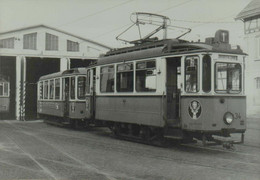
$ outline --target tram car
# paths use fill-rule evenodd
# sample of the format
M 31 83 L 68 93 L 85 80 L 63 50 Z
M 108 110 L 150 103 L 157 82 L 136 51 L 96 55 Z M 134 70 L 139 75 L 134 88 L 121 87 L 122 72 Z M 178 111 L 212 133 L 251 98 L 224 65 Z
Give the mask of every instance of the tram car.
M 88 125 L 96 121 L 109 127 L 116 136 L 132 138 L 149 142 L 163 142 L 165 138 L 171 138 L 185 140 L 199 139 L 205 144 L 210 141 L 220 143 L 226 142 L 215 137 L 229 137 L 234 133 L 241 133 L 241 141 L 231 143 L 243 143 L 246 126 L 246 98 L 244 90 L 245 55 L 238 45 L 233 49 L 229 43 L 229 32 L 225 30 L 218 30 L 213 38 L 207 38 L 205 42 L 191 42 L 179 39 L 166 39 L 158 40 L 150 37 L 134 42 L 134 46 L 111 50 L 97 60 L 95 65 L 80 70 L 76 73 L 72 70 L 45 76 L 40 79 L 39 85 L 38 113 L 42 115 L 54 115 L 61 118 L 84 119 Z M 56 78 L 59 78 L 58 95 L 56 100 L 55 91 Z M 78 90 L 79 87 L 83 87 L 85 81 L 85 89 Z M 73 95 L 66 95 L 66 92 Z M 81 82 L 82 86 L 77 85 Z
M 3 76 L 5 75 L 0 75 L 0 113 L 8 113 L 10 109 L 10 82 L 9 77 Z
M 87 77 L 85 68 L 77 68 L 75 69 L 67 70 L 63 72 L 59 72 L 43 76 L 39 79 L 38 84 L 38 91 L 37 110 L 38 116 L 45 119 L 45 121 L 58 124 L 69 125 L 74 127 L 81 126 L 85 126 L 86 109 L 85 96 L 86 83 Z

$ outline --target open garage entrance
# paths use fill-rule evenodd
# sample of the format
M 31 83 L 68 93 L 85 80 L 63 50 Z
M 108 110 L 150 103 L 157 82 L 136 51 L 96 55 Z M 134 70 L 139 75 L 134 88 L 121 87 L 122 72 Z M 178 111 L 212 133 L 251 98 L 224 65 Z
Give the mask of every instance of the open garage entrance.
M 16 119 L 15 109 L 16 105 L 15 98 L 16 100 L 16 57 L 8 56 L 0 56 L 0 74 L 1 74 L 10 78 L 10 104 L 9 108 L 10 108 L 8 113 L 0 113 L 0 120 L 11 119 Z
M 26 88 L 25 107 L 25 120 L 29 120 L 36 119 L 37 117 L 37 82 L 41 76 L 52 73 L 60 71 L 60 59 L 56 58 L 46 58 L 30 57 L 26 57 L 26 85 L 25 83 Z
M 70 68 L 84 67 L 88 67 L 89 65 L 95 61 L 97 60 L 89 59 L 70 59 Z

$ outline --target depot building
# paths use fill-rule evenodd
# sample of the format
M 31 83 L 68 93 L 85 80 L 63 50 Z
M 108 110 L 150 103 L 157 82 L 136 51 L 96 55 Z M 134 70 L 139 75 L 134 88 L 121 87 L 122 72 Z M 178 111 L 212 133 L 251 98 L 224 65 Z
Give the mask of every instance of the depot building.
M 10 81 L 10 88 L 9 93 L 10 97 L 9 112 L 5 113 L 0 113 L 0 119 L 10 119 L 25 120 L 36 119 L 37 115 L 36 113 L 37 109 L 37 82 L 40 76 L 72 68 L 88 66 L 92 62 L 97 59 L 100 54 L 104 53 L 110 49 L 110 47 L 97 42 L 62 31 L 58 29 L 43 25 L 39 25 L 30 27 L 0 33 L 0 75 L 7 77 Z

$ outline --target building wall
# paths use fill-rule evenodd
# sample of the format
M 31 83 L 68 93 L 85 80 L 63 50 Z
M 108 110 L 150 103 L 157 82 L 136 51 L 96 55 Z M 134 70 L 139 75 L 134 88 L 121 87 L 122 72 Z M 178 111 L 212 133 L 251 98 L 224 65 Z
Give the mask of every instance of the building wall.
M 21 30 L 6 32 L 8 33 L 0 33 L 0 58 L 4 59 L 5 63 L 11 60 L 5 57 L 13 57 L 13 60 L 17 66 L 11 68 L 16 69 L 16 74 L 11 83 L 13 84 L 11 91 L 15 93 L 11 96 L 15 105 L 11 107 L 15 110 L 11 112 L 16 119 L 21 120 L 34 119 L 36 115 L 34 112 L 36 104 L 36 95 L 37 85 L 36 87 L 37 80 L 40 76 L 59 71 L 62 71 L 70 68 L 70 64 L 74 67 L 78 67 L 77 61 L 84 65 L 88 65 L 92 60 L 96 59 L 102 53 L 106 52 L 108 48 L 98 43 L 93 42 L 55 29 L 40 25 L 32 28 L 25 28 Z M 46 50 L 46 33 L 57 36 L 58 38 L 58 50 Z M 35 49 L 25 49 L 24 46 L 25 34 L 36 33 L 36 45 Z M 71 41 L 78 45 L 79 49 L 77 52 L 68 51 L 67 46 L 67 40 Z M 8 38 L 14 38 L 14 47 L 9 48 L 3 47 L 3 40 Z M 0 69 L 0 74 L 2 73 L 7 75 L 9 74 Z M 35 44 L 33 40 L 29 44 Z M 8 68 L 9 65 L 1 68 Z
M 246 59 L 246 90 L 247 98 L 248 114 L 251 115 L 256 114 L 260 114 L 260 88 L 256 86 L 258 85 L 257 84 L 258 76 L 260 80 L 260 34 L 259 30 L 254 32 L 245 34 L 244 43 L 245 43 L 243 49 L 248 55 Z

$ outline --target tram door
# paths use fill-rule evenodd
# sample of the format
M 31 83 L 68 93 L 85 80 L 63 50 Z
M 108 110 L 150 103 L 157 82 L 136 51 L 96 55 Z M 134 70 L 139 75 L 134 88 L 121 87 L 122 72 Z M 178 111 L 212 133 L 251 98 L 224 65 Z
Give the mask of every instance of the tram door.
M 93 119 L 95 116 L 95 69 L 93 68 L 94 69 L 90 69 L 87 71 L 87 75 L 86 90 L 86 118 L 91 119 Z
M 179 118 L 179 103 L 180 87 L 178 87 L 178 76 L 180 76 L 180 72 L 181 58 L 179 57 L 176 57 L 172 58 L 167 58 L 167 79 L 166 88 L 167 92 L 166 96 L 167 100 L 167 121 L 172 125 L 178 125 L 180 121 Z
M 69 109 L 70 111 L 69 106 L 69 84 L 70 80 L 69 82 L 70 78 L 68 77 L 67 77 L 63 79 L 63 91 L 64 89 L 63 93 L 64 107 L 64 117 L 69 117 Z

